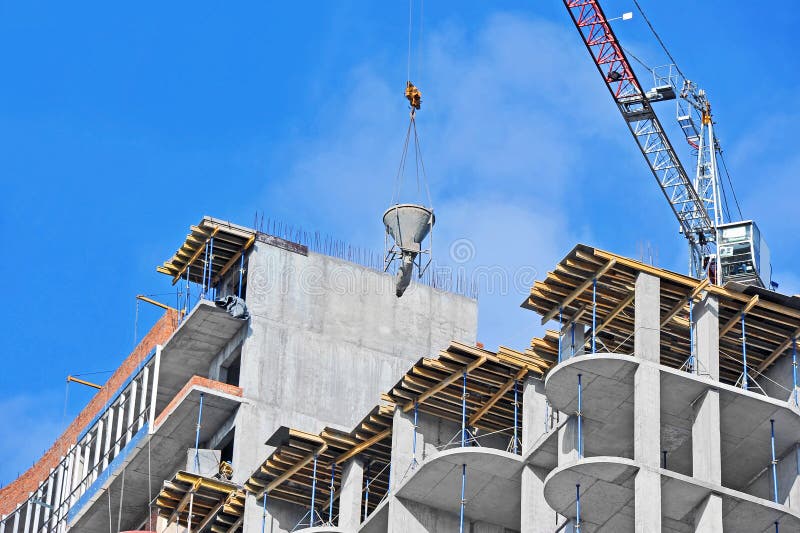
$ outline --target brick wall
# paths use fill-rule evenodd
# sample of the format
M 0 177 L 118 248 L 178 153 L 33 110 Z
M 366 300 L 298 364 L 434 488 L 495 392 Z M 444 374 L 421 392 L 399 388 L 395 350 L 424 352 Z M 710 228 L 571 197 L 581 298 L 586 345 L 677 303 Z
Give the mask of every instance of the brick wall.
M 107 400 L 128 377 L 131 373 L 147 356 L 157 344 L 164 344 L 177 328 L 177 313 L 169 309 L 151 329 L 132 352 L 122 363 L 103 386 L 71 423 L 48 451 L 29 469 L 13 482 L 0 490 L 0 515 L 8 514 L 29 496 L 57 465 L 68 450 L 75 443 L 78 436 L 85 427 L 103 408 Z

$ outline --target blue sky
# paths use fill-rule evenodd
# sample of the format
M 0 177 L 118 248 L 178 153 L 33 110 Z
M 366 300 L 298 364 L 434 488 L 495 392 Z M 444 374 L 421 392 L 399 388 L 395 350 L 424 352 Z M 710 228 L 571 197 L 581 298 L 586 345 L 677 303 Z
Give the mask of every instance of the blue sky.
M 135 294 L 168 294 L 174 289 L 154 268 L 177 249 L 189 226 L 206 214 L 250 225 L 256 213 L 338 237 L 355 245 L 380 250 L 384 244 L 380 216 L 389 203 L 408 117 L 402 92 L 406 80 L 407 2 L 324 2 L 149 2 L 134 4 L 29 2 L 0 4 L 0 47 L 5 81 L 0 87 L 0 225 L 5 259 L 0 267 L 6 295 L 0 314 L 5 341 L 4 369 L 0 376 L 0 483 L 6 484 L 38 458 L 91 394 L 73 385 L 65 403 L 65 375 L 114 369 L 134 345 Z M 437 219 L 436 260 L 447 266 L 450 243 L 468 238 L 476 254 L 463 268 L 537 273 L 539 279 L 578 241 L 637 257 L 646 242 L 657 250 L 657 265 L 684 271 L 686 250 L 671 213 L 600 80 L 560 0 L 478 2 L 425 2 L 422 44 L 414 54 L 412 77 L 425 94 L 418 121 Z M 757 219 L 772 249 L 775 277 L 786 292 L 800 292 L 795 246 L 798 154 L 792 137 L 800 115 L 797 104 L 800 77 L 790 17 L 779 17 L 754 2 L 641 1 L 685 72 L 708 90 L 745 218 Z M 490 347 L 502 344 L 520 348 L 539 330 L 537 317 L 518 309 L 525 289 L 510 287 L 507 292 L 482 288 L 479 337 Z M 653 66 L 667 62 L 639 16 L 615 26 L 624 45 Z M 609 16 L 634 9 L 630 0 L 604 1 Z M 142 306 L 137 326 L 141 333 L 158 317 L 156 311 Z M 673 108 L 668 104 L 658 110 L 671 125 Z

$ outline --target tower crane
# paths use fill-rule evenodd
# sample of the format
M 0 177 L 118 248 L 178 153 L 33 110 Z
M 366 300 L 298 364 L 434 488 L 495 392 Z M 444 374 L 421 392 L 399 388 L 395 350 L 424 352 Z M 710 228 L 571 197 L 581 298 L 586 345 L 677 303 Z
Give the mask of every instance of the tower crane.
M 721 154 L 720 144 L 715 135 L 711 106 L 705 92 L 692 81 L 685 78 L 676 64 L 653 70 L 654 88 L 644 91 L 598 0 L 562 0 L 569 14 L 622 116 L 679 223 L 680 231 L 689 243 L 689 274 L 702 279 L 708 277 L 712 283 L 721 284 L 730 281 L 772 288 L 769 250 L 754 222 L 750 220 L 726 220 L 722 200 L 723 191 L 719 177 L 718 158 Z M 669 100 L 677 100 L 677 122 L 696 157 L 695 171 L 691 176 L 685 168 L 652 105 Z

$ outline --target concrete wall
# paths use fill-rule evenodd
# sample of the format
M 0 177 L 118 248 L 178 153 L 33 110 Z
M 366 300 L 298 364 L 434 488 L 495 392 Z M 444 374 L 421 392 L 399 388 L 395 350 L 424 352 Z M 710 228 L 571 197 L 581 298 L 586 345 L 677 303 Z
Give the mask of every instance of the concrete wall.
M 307 256 L 258 242 L 249 257 L 247 303 L 252 320 L 242 347 L 240 385 L 251 404 L 241 406 L 237 415 L 234 451 L 234 480 L 242 483 L 272 450 L 263 443 L 282 425 L 316 433 L 327 425 L 349 431 L 380 399 L 380 394 L 395 384 L 417 359 L 435 354 L 453 340 L 475 344 L 477 331 L 477 301 L 413 283 L 402 298 L 395 297 L 392 276 L 337 259 L 310 252 Z

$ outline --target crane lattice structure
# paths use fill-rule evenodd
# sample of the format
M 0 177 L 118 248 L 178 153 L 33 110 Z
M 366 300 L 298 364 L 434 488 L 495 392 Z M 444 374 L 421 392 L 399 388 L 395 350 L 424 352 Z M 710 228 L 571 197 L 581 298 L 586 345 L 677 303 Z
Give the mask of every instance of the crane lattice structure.
M 717 227 L 723 223 L 716 160 L 719 145 L 714 137 L 710 109 L 705 93 L 672 69 L 665 75 L 655 75 L 656 87 L 649 92 L 644 91 L 598 0 L 563 0 L 566 7 L 583 41 L 647 163 L 680 224 L 680 230 L 690 243 L 690 274 L 702 279 L 708 275 L 709 259 L 717 256 Z M 652 102 L 675 99 L 677 89 L 681 96 L 678 106 L 678 122 L 690 145 L 697 151 L 698 163 L 694 179 L 687 173 L 652 106 Z M 701 118 L 699 131 L 693 116 L 698 114 Z

